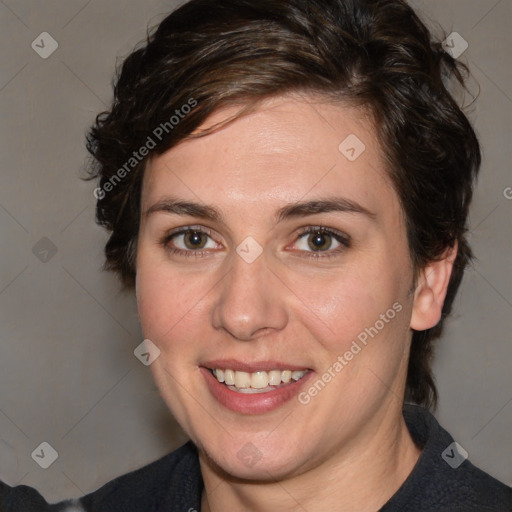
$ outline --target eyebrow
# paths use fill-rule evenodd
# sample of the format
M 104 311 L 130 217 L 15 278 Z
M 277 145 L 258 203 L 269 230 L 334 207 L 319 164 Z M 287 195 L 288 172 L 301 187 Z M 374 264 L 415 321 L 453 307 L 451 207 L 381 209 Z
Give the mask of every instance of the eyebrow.
M 376 214 L 354 201 L 346 198 L 334 197 L 333 198 L 319 199 L 307 201 L 302 201 L 288 204 L 278 210 L 276 214 L 276 221 L 280 222 L 287 219 L 302 217 L 316 214 L 336 212 L 353 213 L 365 215 L 372 220 L 376 220 Z M 147 209 L 144 215 L 149 216 L 154 213 L 159 212 L 181 215 L 191 216 L 212 221 L 223 222 L 223 214 L 215 207 L 191 201 L 185 201 L 172 198 L 166 198 L 159 201 Z
M 201 218 L 207 220 L 222 222 L 223 217 L 219 210 L 214 207 L 195 202 L 179 200 L 171 198 L 166 198 L 159 201 L 147 209 L 144 215 L 149 216 L 157 212 L 169 213 L 179 215 L 186 215 Z
M 334 197 L 334 198 L 321 199 L 302 202 L 292 203 L 283 207 L 278 211 L 277 220 L 280 221 L 290 218 L 299 217 L 322 213 L 338 212 L 362 214 L 368 217 L 374 221 L 377 215 L 356 202 L 345 198 Z

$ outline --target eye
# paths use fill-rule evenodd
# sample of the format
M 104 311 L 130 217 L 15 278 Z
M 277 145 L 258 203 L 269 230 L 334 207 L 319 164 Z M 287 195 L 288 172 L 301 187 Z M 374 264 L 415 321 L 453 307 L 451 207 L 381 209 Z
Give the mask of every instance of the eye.
M 214 241 L 210 233 L 206 232 L 204 228 L 188 227 L 167 234 L 161 242 L 161 243 L 166 249 L 175 254 L 197 256 L 201 255 L 204 250 L 213 250 L 218 249 L 219 244 Z
M 313 257 L 326 257 L 350 247 L 350 237 L 338 231 L 322 227 L 308 227 L 301 231 L 295 246 L 299 251 L 310 252 Z M 317 253 L 328 253 L 323 255 Z

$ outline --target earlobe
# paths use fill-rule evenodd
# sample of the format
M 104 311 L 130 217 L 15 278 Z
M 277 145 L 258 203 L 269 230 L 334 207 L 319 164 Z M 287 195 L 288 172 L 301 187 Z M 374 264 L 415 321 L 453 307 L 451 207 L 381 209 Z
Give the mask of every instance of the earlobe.
M 442 310 L 455 260 L 457 253 L 457 245 L 456 242 L 454 246 L 447 249 L 441 259 L 431 262 L 421 270 L 415 290 L 414 295 L 413 307 L 410 327 L 415 330 L 420 331 L 428 329 L 435 326 L 441 318 Z

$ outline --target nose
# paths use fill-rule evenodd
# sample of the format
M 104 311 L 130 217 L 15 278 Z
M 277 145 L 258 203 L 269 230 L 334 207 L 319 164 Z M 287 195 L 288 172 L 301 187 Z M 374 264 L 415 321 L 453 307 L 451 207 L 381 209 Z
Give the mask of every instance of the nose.
M 267 264 L 263 253 L 255 261 L 248 263 L 236 253 L 232 255 L 231 268 L 219 284 L 218 293 L 212 311 L 212 324 L 215 329 L 227 331 L 234 339 L 242 341 L 250 341 L 266 334 L 284 329 L 288 321 L 288 314 L 286 309 L 285 290 L 281 282 Z

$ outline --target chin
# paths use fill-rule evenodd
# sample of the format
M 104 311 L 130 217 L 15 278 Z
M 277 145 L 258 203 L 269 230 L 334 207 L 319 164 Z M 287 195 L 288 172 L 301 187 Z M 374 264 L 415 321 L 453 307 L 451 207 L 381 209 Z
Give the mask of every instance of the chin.
M 309 460 L 302 450 L 295 454 L 279 442 L 280 448 L 267 442 L 267 445 L 260 444 L 260 449 L 252 441 L 248 440 L 240 443 L 240 449 L 233 441 L 227 449 L 219 449 L 218 445 L 208 449 L 202 448 L 201 450 L 210 464 L 214 466 L 217 472 L 221 472 L 235 479 L 270 482 L 285 479 L 290 476 L 299 474 L 305 470 L 306 460 Z

